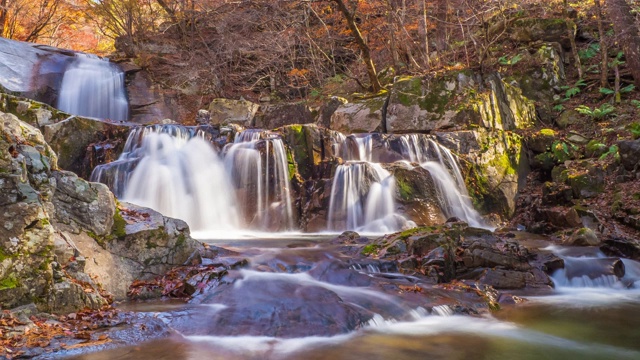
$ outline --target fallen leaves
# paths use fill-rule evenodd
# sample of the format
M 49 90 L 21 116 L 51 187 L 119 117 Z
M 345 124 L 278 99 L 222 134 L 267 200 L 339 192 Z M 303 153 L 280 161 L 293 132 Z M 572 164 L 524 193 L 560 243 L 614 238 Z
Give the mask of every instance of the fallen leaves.
M 3 311 L 0 316 L 0 358 L 12 359 L 26 355 L 27 349 L 41 348 L 46 352 L 51 352 L 62 348 L 66 349 L 104 344 L 111 341 L 107 334 L 100 332 L 102 328 L 118 325 L 122 323 L 118 310 L 107 306 L 99 310 L 87 310 L 57 317 L 50 315 L 41 317 L 31 316 L 28 321 L 19 319 L 9 311 Z

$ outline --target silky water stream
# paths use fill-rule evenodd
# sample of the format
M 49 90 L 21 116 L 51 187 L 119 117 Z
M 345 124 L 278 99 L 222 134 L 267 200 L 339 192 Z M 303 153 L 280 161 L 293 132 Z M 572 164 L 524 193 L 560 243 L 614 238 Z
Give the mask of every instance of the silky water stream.
M 185 304 L 159 302 L 143 304 L 123 305 L 123 309 L 141 311 L 160 319 L 173 329 L 171 336 L 136 345 L 89 354 L 75 355 L 78 359 L 420 359 L 640 359 L 640 298 L 640 262 L 624 260 L 624 274 L 610 266 L 617 259 L 609 259 L 595 250 L 575 254 L 573 249 L 550 248 L 566 260 L 566 269 L 554 274 L 556 289 L 544 295 L 526 296 L 527 302 L 492 312 L 482 310 L 478 302 L 462 293 L 454 294 L 432 286 L 419 277 L 401 275 L 391 262 L 349 258 L 345 254 L 349 249 L 335 244 L 326 236 L 270 239 L 264 243 L 254 240 L 217 240 L 210 242 L 234 250 L 250 261 L 247 267 L 229 272 L 223 284 Z M 425 289 L 427 296 L 389 291 L 396 286 L 418 286 Z M 469 315 L 469 309 L 480 309 Z M 593 266 L 585 265 L 593 259 Z
M 474 226 L 489 228 L 471 205 L 455 155 L 427 135 L 401 135 L 390 141 L 377 142 L 382 152 L 376 152 L 371 135 L 337 135 L 331 146 L 345 161 L 336 167 L 332 181 L 327 223 L 330 234 L 303 234 L 296 231 L 296 219 L 291 192 L 287 150 L 279 133 L 251 129 L 237 134 L 232 142 L 213 146 L 208 134 L 198 129 L 160 125 L 133 130 L 119 161 L 96 168 L 92 178 L 108 184 L 119 198 L 154 208 L 187 221 L 203 241 L 235 252 L 218 260 L 229 264 L 244 258 L 247 262 L 225 274 L 215 285 L 204 290 L 188 302 L 121 303 L 123 310 L 135 311 L 161 322 L 169 331 L 139 344 L 86 354 L 69 352 L 69 356 L 79 359 L 379 359 L 640 359 L 640 264 L 634 261 L 607 258 L 596 249 L 549 247 L 545 250 L 564 258 L 565 267 L 554 274 L 555 289 L 542 294 L 519 294 L 528 301 L 517 305 L 505 305 L 501 310 L 490 312 L 481 298 L 435 285 L 423 276 L 402 274 L 394 262 L 357 256 L 361 248 L 333 240 L 342 229 L 389 233 L 416 225 L 403 215 L 395 201 L 395 178 L 382 166 L 385 154 L 409 168 L 421 167 L 431 174 L 442 214 L 454 216 Z

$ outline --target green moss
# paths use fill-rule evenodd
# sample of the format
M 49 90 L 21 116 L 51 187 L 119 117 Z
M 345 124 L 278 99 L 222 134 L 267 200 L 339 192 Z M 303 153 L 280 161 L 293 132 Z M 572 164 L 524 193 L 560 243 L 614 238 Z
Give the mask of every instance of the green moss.
M 146 244 L 146 248 L 148 249 L 152 249 L 157 248 L 157 245 L 150 240 L 147 240 Z
M 599 141 L 597 140 L 590 140 L 586 146 L 586 149 L 588 153 L 596 153 L 603 150 L 606 150 L 607 146 Z
M 540 135 L 546 136 L 550 136 L 555 137 L 556 135 L 555 131 L 554 130 L 545 128 L 546 129 L 541 129 L 539 132 Z
M 12 256 L 8 254 L 3 250 L 5 249 L 0 248 L 0 262 L 4 261 L 4 260 L 12 257 Z
M 19 286 L 19 283 L 13 274 L 10 274 L 10 275 L 0 281 L 0 290 L 4 290 L 11 289 L 15 288 Z
M 396 182 L 400 196 L 403 200 L 409 200 L 413 198 L 414 194 L 413 188 L 406 182 L 404 178 L 396 177 Z
M 422 109 L 431 113 L 443 115 L 452 97 L 452 91 L 447 90 L 447 83 L 453 81 L 451 76 L 444 76 L 424 86 L 420 77 L 413 77 L 397 81 L 395 87 L 395 93 L 398 102 L 405 106 L 417 105 Z
M 120 239 L 125 237 L 126 235 L 126 222 L 122 216 L 119 209 L 117 207 L 114 216 L 114 222 L 112 230 L 112 234 L 115 236 Z
M 362 249 L 361 254 L 367 256 L 376 253 L 379 247 L 378 245 L 374 244 L 368 244 Z
M 176 245 L 178 247 L 183 246 L 185 244 L 186 240 L 186 236 L 182 233 L 180 233 L 177 238 Z

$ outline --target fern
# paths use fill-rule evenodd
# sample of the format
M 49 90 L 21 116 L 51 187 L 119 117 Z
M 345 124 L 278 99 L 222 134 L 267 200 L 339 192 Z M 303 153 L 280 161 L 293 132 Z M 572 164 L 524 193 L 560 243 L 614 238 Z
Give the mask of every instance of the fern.
M 615 107 L 610 104 L 606 103 L 598 107 L 592 109 L 585 105 L 580 105 L 574 109 L 581 114 L 589 116 L 594 119 L 601 119 L 613 114 Z

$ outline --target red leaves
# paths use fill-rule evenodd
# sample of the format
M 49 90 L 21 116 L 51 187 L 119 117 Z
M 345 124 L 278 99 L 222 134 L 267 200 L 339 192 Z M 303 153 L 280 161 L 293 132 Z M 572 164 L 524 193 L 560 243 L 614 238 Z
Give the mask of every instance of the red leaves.
M 189 298 L 197 292 L 203 293 L 212 280 L 217 280 L 226 273 L 226 269 L 219 264 L 211 264 L 213 265 L 191 266 L 184 266 L 175 268 L 170 271 L 163 277 L 147 281 L 134 281 L 131 286 L 127 294 L 129 298 L 137 298 L 142 297 L 147 294 L 159 293 L 163 296 L 178 298 Z
M 4 311 L 0 318 L 0 358 L 6 358 L 11 359 L 25 354 L 24 349 L 39 347 L 49 352 L 62 348 L 68 349 L 85 346 L 103 344 L 111 341 L 106 334 L 97 334 L 98 330 L 106 326 L 114 326 L 121 322 L 117 317 L 119 311 L 108 306 L 98 310 L 87 310 L 60 316 L 55 320 L 48 318 L 39 318 L 32 316 L 29 323 L 23 323 L 8 311 Z M 69 346 L 65 343 L 74 343 Z

